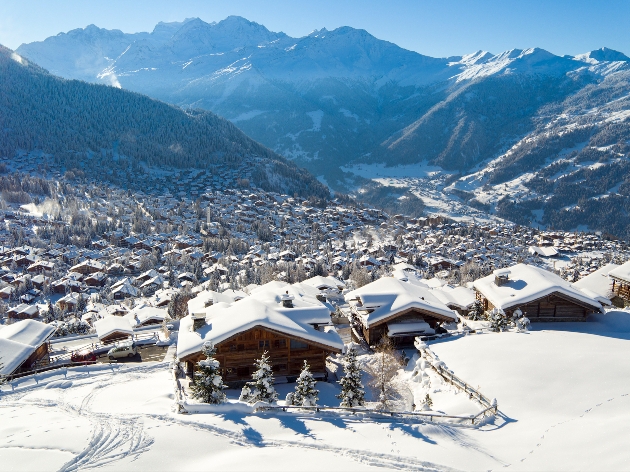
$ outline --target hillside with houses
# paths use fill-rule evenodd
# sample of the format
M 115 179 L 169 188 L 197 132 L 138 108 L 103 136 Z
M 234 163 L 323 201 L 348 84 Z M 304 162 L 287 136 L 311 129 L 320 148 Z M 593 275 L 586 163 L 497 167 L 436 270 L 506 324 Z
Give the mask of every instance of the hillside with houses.
M 58 456 L 38 455 L 28 465 L 44 470 L 44 456 L 59 468 L 87 467 L 100 462 L 122 467 L 135 457 L 142 461 L 164 461 L 159 449 L 167 423 L 151 418 L 167 416 L 181 429 L 182 439 L 219 441 L 225 434 L 244 446 L 225 446 L 234 453 L 254 442 L 264 448 L 290 446 L 296 458 L 309 454 L 353 468 L 366 464 L 465 468 L 470 461 L 490 467 L 515 461 L 523 451 L 516 446 L 502 452 L 498 443 L 509 438 L 528 438 L 549 421 L 545 416 L 538 425 L 511 426 L 512 421 L 541 411 L 501 383 L 528 350 L 547 352 L 549 364 L 510 381 L 517 384 L 551 374 L 558 355 L 596 341 L 595 351 L 617 356 L 629 337 L 630 265 L 627 243 L 597 234 L 545 231 L 515 225 L 456 222 L 437 215 L 417 218 L 388 213 L 350 201 L 313 201 L 266 191 L 253 185 L 215 190 L 209 185 L 195 197 L 124 190 L 68 176 L 46 177 L 8 172 L 0 176 L 3 223 L 0 233 L 0 374 L 0 410 L 20 408 L 15 420 L 20 428 L 31 429 L 28 411 L 47 419 L 55 411 L 73 412 L 72 394 L 87 391 L 89 406 L 75 417 L 77 435 L 65 436 L 74 449 Z M 595 353 L 588 362 L 577 355 L 582 371 L 604 383 L 602 395 L 624 396 L 611 371 L 598 369 L 602 357 Z M 497 341 L 506 363 L 493 366 L 500 373 L 478 385 L 480 374 L 464 360 L 474 358 L 480 367 Z M 452 434 L 464 435 L 467 441 L 480 440 L 497 455 L 480 457 L 453 440 Z M 28 449 L 50 437 L 38 432 L 34 437 L 8 434 L 5 445 Z M 336 442 L 317 422 L 329 421 L 346 431 Z M 568 420 L 575 412 L 557 407 L 546 414 Z M 311 434 L 324 441 L 318 450 L 299 440 Z M 373 439 L 355 448 L 357 426 Z M 556 396 L 566 380 L 546 386 L 548 396 Z M 430 445 L 439 444 L 455 453 L 447 460 Z M 45 407 L 36 407 L 43 391 L 54 398 Z M 284 425 L 280 436 L 272 425 L 276 418 Z M 625 459 L 622 453 L 610 457 L 612 466 Z M 219 425 L 228 417 L 237 422 L 226 429 Z M 118 407 L 99 391 L 114 393 Z M 557 437 L 555 451 L 568 447 Z M 116 439 L 109 450 L 104 434 Z M 585 399 L 577 396 L 573 404 L 580 408 Z M 566 376 L 577 366 L 565 364 Z M 394 429 L 386 436 L 381 424 Z M 188 414 L 188 426 L 179 423 Z
M 405 50 L 356 28 L 321 29 L 297 39 L 236 16 L 214 24 L 197 19 L 158 24 L 152 33 L 126 33 L 89 26 L 11 50 L 0 46 L 0 471 L 165 470 L 296 471 L 388 469 L 430 472 L 469 470 L 628 470 L 630 426 L 630 259 L 627 173 L 630 58 L 607 47 L 576 56 L 558 56 L 539 48 L 436 59 Z

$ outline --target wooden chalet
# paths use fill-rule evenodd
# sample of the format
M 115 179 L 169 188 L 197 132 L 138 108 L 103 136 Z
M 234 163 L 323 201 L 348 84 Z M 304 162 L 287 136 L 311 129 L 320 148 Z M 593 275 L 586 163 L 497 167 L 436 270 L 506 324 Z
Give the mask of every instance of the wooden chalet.
M 204 342 L 212 342 L 217 348 L 216 358 L 220 362 L 224 383 L 236 387 L 251 379 L 251 374 L 255 371 L 254 363 L 266 350 L 270 357 L 276 380 L 294 381 L 300 373 L 305 360 L 310 364 L 314 377 L 326 380 L 326 359 L 329 354 L 342 352 L 343 344 L 336 331 L 325 331 L 318 327 L 318 322 L 326 322 L 330 320 L 328 309 L 315 300 L 310 307 L 288 294 L 280 295 L 274 300 L 267 298 L 264 289 L 257 299 L 255 294 L 230 305 L 223 303 L 206 308 L 204 312 L 192 314 L 180 320 L 177 357 L 186 364 L 188 375 L 192 374 L 196 363 L 203 358 L 202 349 Z M 296 305 L 291 304 L 295 299 Z
M 0 330 L 0 351 L 2 354 L 2 365 L 0 365 L 0 375 L 11 375 L 32 370 L 37 367 L 48 364 L 49 360 L 49 352 L 48 341 L 53 335 L 55 331 L 55 327 L 35 320 L 28 319 L 16 322 Z
M 458 318 L 456 313 L 434 296 L 428 288 L 416 285 L 391 277 L 384 277 L 346 294 L 345 298 L 350 304 L 353 321 L 353 334 L 354 338 L 363 337 L 368 344 L 375 345 L 386 335 L 398 346 L 412 345 L 416 336 L 434 334 L 436 329 L 443 323 L 456 322 Z
M 495 270 L 493 274 L 475 281 L 474 286 L 476 293 L 476 298 L 482 302 L 485 311 L 490 311 L 496 308 L 504 311 L 506 315 L 511 316 L 516 309 L 520 309 L 523 314 L 533 322 L 566 321 L 585 321 L 590 314 L 602 311 L 602 305 L 593 294 L 574 286 L 557 275 L 538 267 L 525 264 L 518 264 L 509 268 Z
M 630 303 L 630 261 L 629 261 L 609 271 L 608 276 L 611 281 L 611 290 L 615 295 L 623 300 L 624 304 Z
M 94 327 L 100 342 L 103 344 L 107 344 L 128 339 L 133 336 L 133 330 L 128 320 L 123 317 L 111 315 L 94 322 Z

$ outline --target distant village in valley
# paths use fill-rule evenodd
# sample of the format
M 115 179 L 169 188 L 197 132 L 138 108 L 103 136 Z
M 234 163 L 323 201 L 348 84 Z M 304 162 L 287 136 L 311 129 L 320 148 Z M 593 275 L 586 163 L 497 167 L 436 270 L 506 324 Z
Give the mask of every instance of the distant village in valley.
M 80 362 L 76 347 L 108 345 L 143 338 L 149 343 L 177 344 L 177 356 L 191 377 L 207 341 L 218 345 L 224 381 L 237 384 L 251 377 L 253 364 L 263 351 L 271 351 L 276 376 L 293 380 L 306 359 L 320 379 L 328 379 L 327 357 L 344 350 L 344 345 L 355 342 L 369 352 L 386 336 L 396 348 L 413 347 L 415 340 L 481 329 L 507 329 L 523 317 L 527 322 L 580 321 L 611 306 L 623 307 L 629 295 L 628 244 L 600 234 L 547 231 L 509 224 L 450 220 L 438 215 L 415 218 L 388 214 L 350 200 L 321 202 L 263 191 L 242 178 L 237 189 L 206 187 L 193 195 L 134 191 L 79 181 L 71 172 L 56 179 L 8 173 L 1 176 L 3 227 L 0 233 L 0 311 L 4 328 L 0 330 L 0 342 L 20 344 L 3 352 L 2 375 L 9 377 Z M 197 189 L 196 173 L 178 175 L 184 185 Z M 31 340 L 21 326 L 34 330 Z M 101 355 L 100 362 L 112 360 Z

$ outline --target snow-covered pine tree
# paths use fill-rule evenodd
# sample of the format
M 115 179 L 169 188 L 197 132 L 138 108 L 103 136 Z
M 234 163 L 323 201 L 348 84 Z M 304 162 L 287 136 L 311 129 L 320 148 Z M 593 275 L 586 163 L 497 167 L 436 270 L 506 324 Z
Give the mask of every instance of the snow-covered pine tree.
M 475 321 L 482 320 L 484 317 L 484 312 L 482 303 L 478 300 L 476 300 L 468 314 L 469 319 Z
M 303 368 L 299 377 L 298 377 L 296 386 L 292 401 L 294 405 L 305 406 L 315 406 L 317 402 L 319 391 L 315 388 L 316 382 L 311 372 L 308 364 L 306 360 L 304 360 Z
M 488 319 L 490 322 L 490 327 L 491 331 L 498 332 L 506 331 L 510 328 L 511 324 L 511 320 L 507 317 L 502 309 L 498 309 L 494 308 L 489 314 Z
M 256 360 L 254 365 L 258 368 L 252 375 L 252 381 L 247 383 L 243 388 L 239 399 L 248 403 L 253 404 L 259 401 L 270 403 L 276 403 L 278 395 L 273 386 L 274 381 L 268 353 L 265 351 L 260 359 Z
M 339 382 L 341 386 L 341 393 L 336 397 L 342 400 L 340 406 L 345 407 L 354 407 L 363 406 L 365 402 L 365 392 L 361 380 L 361 370 L 358 363 L 356 349 L 351 345 L 348 349 L 344 361 L 344 371 L 345 375 Z
M 204 343 L 202 351 L 206 358 L 197 363 L 198 370 L 194 374 L 193 381 L 191 388 L 193 397 L 205 403 L 214 404 L 219 404 L 228 401 L 224 392 L 223 393 L 224 386 L 222 378 L 219 372 L 219 362 L 213 357 L 216 353 L 216 348 L 209 342 Z

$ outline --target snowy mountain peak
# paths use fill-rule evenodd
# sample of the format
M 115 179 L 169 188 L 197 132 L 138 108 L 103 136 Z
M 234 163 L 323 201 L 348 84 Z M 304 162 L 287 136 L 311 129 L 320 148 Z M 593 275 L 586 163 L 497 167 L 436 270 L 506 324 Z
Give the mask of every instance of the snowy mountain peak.
M 603 62 L 616 62 L 620 61 L 625 62 L 630 62 L 630 58 L 624 54 L 618 51 L 604 47 L 595 50 L 582 54 L 575 56 L 576 60 L 593 64 L 597 64 Z

